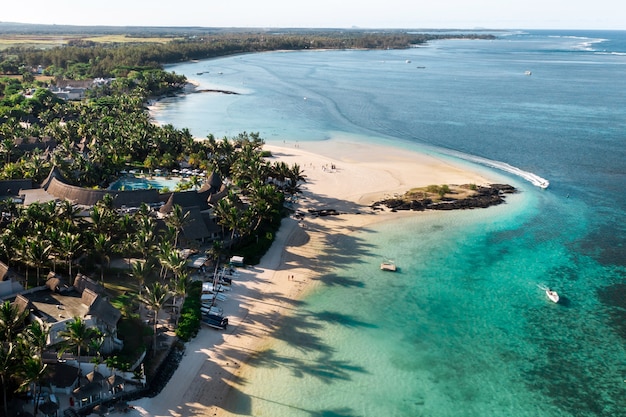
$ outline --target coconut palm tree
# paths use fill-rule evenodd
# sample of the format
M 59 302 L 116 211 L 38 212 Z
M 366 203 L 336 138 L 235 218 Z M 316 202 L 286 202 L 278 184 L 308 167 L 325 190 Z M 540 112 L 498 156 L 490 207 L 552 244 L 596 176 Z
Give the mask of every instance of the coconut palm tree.
M 110 255 L 113 249 L 113 243 L 111 239 L 107 234 L 99 233 L 94 236 L 93 241 L 93 247 L 94 251 L 100 259 L 101 282 L 104 286 L 104 272 L 105 262 L 110 263 Z
M 146 280 L 151 274 L 154 268 L 155 267 L 151 259 L 143 261 L 136 261 L 132 263 L 132 267 L 131 274 L 138 282 L 139 288 L 139 295 L 141 295 L 142 289 Z
M 231 236 L 228 244 L 231 246 L 237 233 L 243 225 L 242 222 L 243 217 L 242 213 L 231 200 L 227 198 L 220 199 L 215 206 L 215 212 L 219 224 L 226 229 L 231 231 Z
M 270 220 L 279 214 L 278 208 L 284 197 L 282 193 L 278 192 L 274 186 L 269 184 L 265 185 L 263 184 L 255 183 L 255 186 L 251 190 L 250 202 L 251 200 L 250 208 L 254 222 L 252 230 L 256 231 L 263 221 Z
M 42 324 L 38 321 L 35 320 L 28 326 L 23 330 L 22 335 L 24 339 L 37 356 L 42 357 L 44 351 L 47 346 L 49 334 L 49 328 L 46 324 Z
M 75 205 L 68 200 L 63 200 L 57 204 L 55 210 L 55 214 L 58 219 L 63 222 L 66 222 L 72 225 L 73 228 L 78 228 L 82 223 L 84 218 L 80 217 L 81 208 Z
M 174 275 L 174 280 L 176 280 L 181 273 L 186 267 L 186 259 L 182 257 L 178 250 L 171 250 L 167 255 L 164 266 L 168 269 L 171 270 Z
M 0 342 L 14 342 L 19 331 L 23 325 L 24 321 L 29 314 L 28 310 L 20 311 L 17 306 L 8 301 L 6 301 L 0 305 Z
M 19 363 L 19 359 L 13 341 L 8 343 L 0 343 L 0 381 L 2 386 L 3 392 L 4 415 L 8 417 L 7 388 L 11 377 L 16 374 L 17 366 Z
M 174 247 L 176 248 L 178 245 L 178 240 L 180 233 L 189 220 L 189 211 L 185 211 L 179 204 L 174 204 L 171 211 L 166 219 L 166 224 L 174 228 L 176 232 L 175 231 Z
M 30 357 L 24 357 L 18 369 L 18 375 L 22 380 L 21 388 L 30 387 L 33 394 L 34 402 L 34 415 L 38 415 L 38 410 L 40 394 L 39 384 L 44 377 L 47 369 L 47 364 L 44 364 L 42 358 L 38 356 L 34 356 Z
M 153 349 L 155 353 L 157 346 L 156 342 L 158 321 L 158 315 L 165 303 L 171 296 L 171 294 L 167 285 L 163 285 L 156 281 L 151 287 L 145 287 L 145 291 L 140 298 L 143 303 L 154 313 L 153 330 Z
M 15 142 L 10 138 L 5 138 L 0 141 L 0 153 L 4 155 L 4 160 L 5 164 L 11 163 L 10 162 L 11 156 L 15 147 Z
M 180 311 L 188 292 L 188 290 L 192 282 L 187 271 L 183 270 L 174 281 L 173 290 L 175 297 L 181 297 L 180 302 L 176 302 L 174 303 L 177 307 L 176 321 L 176 325 L 178 325 L 178 321 L 180 317 Z
M 59 241 L 59 251 L 65 255 L 68 265 L 68 271 L 70 279 L 72 278 L 72 267 L 73 261 L 76 255 L 80 253 L 83 248 L 83 244 L 80 239 L 80 235 L 77 233 L 61 233 Z
M 23 259 L 27 265 L 35 266 L 36 270 L 36 276 L 37 286 L 40 286 L 40 269 L 45 266 L 51 257 L 52 249 L 52 245 L 46 242 L 39 237 L 32 239 L 27 239 L 25 242 L 26 246 L 22 248 L 23 254 Z
M 0 259 L 4 260 L 7 266 L 10 266 L 12 260 L 15 259 L 15 249 L 17 245 L 17 240 L 16 235 L 10 224 L 7 228 L 0 233 Z
M 306 182 L 306 177 L 298 164 L 294 164 L 288 171 L 287 177 L 289 178 L 290 182 L 287 191 L 293 194 L 299 191 L 298 183 L 302 182 Z
M 71 349 L 76 349 L 77 353 L 78 370 L 79 376 L 81 371 L 80 364 L 81 354 L 83 349 L 88 350 L 92 339 L 101 337 L 101 333 L 97 328 L 89 327 L 85 321 L 79 317 L 75 317 L 72 321 L 68 322 L 65 329 L 59 332 L 58 331 L 58 336 L 65 339 L 60 346 L 59 353 L 61 354 Z
M 193 175 L 189 178 L 189 182 L 192 188 L 195 190 L 199 189 L 202 185 L 203 181 L 200 177 L 201 176 Z
M 214 240 L 211 247 L 206 251 L 207 256 L 211 259 L 216 266 L 219 265 L 221 257 L 224 253 L 224 246 L 223 241 L 219 240 Z
M 90 213 L 90 217 L 92 221 L 92 228 L 94 232 L 103 234 L 110 235 L 115 228 L 117 220 L 117 216 L 113 210 L 109 208 L 104 205 L 94 205 Z
M 161 266 L 161 269 L 159 274 L 159 278 L 164 279 L 167 269 L 167 264 L 170 254 L 174 249 L 174 248 L 170 240 L 163 236 L 157 247 L 158 252 L 156 256 Z M 169 227 L 168 230 L 172 230 Z

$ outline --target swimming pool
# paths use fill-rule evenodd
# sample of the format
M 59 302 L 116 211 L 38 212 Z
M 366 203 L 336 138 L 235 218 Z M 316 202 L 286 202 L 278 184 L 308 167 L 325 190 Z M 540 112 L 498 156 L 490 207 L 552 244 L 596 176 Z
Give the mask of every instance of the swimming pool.
M 125 190 L 156 189 L 161 190 L 166 189 L 173 191 L 182 180 L 178 178 L 152 177 L 150 178 L 129 176 L 125 176 L 120 178 L 109 186 L 109 190 Z

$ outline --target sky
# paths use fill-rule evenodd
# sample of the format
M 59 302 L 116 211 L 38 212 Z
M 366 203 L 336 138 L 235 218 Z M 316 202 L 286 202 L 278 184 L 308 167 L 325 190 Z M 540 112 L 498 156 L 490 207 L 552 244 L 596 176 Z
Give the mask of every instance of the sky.
M 179 26 L 279 28 L 283 27 L 304 28 L 400 28 L 433 29 L 457 28 L 464 29 L 486 28 L 493 29 L 626 29 L 626 1 L 619 0 L 359 0 L 145 0 L 28 0 L 24 2 L 12 1 L 0 8 L 0 22 L 11 22 L 66 25 L 145 26 Z

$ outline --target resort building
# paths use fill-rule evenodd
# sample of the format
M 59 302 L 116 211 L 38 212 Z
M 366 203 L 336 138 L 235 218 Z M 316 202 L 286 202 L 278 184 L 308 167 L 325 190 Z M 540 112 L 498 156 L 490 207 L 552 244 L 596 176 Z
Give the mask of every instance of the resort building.
M 188 221 L 182 232 L 181 236 L 184 240 L 203 242 L 218 238 L 221 234 L 221 228 L 217 223 L 211 209 L 213 205 L 228 193 L 228 188 L 214 172 L 206 180 L 200 189 L 196 190 L 162 193 L 157 188 L 120 190 L 84 188 L 72 185 L 65 179 L 59 169 L 54 167 L 39 187 L 29 179 L 10 180 L 0 181 L 0 199 L 11 199 L 26 206 L 36 202 L 44 202 L 56 200 L 67 200 L 78 206 L 88 209 L 109 194 L 113 199 L 113 206 L 120 210 L 131 210 L 136 209 L 144 203 L 153 208 L 159 208 L 158 212 L 160 217 L 166 217 L 171 211 L 174 205 L 180 205 L 185 212 L 189 212 Z M 0 224 L 4 220 L 0 217 Z
M 67 323 L 73 321 L 75 317 L 82 318 L 89 327 L 97 328 L 104 336 L 102 345 L 100 349 L 102 353 L 110 353 L 123 348 L 123 342 L 117 338 L 117 324 L 121 316 L 121 312 L 112 306 L 104 295 L 104 289 L 96 282 L 81 274 L 77 274 L 73 286 L 67 285 L 62 278 L 51 272 L 45 286 L 21 293 L 16 296 L 14 302 L 21 311 L 28 310 L 30 321 L 38 321 L 49 329 L 48 346 L 52 348 L 63 340 L 58 334 L 65 330 Z

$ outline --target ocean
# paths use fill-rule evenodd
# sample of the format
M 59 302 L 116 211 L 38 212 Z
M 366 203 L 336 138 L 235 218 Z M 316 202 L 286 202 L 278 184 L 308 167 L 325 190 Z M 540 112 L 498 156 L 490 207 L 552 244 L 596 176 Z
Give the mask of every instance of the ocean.
M 421 215 L 380 224 L 345 237 L 319 261 L 330 267 L 318 289 L 303 301 L 276 334 L 277 343 L 253 361 L 230 412 L 243 416 L 617 416 L 626 414 L 626 81 L 626 31 L 513 31 L 496 32 L 497 40 L 444 40 L 405 50 L 268 52 L 171 65 L 167 68 L 200 83 L 199 89 L 228 89 L 240 94 L 197 93 L 161 101 L 154 116 L 161 122 L 188 129 L 196 136 L 232 137 L 243 131 L 257 132 L 269 143 L 290 143 L 337 138 L 376 143 L 440 155 L 492 173 L 520 189 L 507 204 L 487 209 Z M 385 275 L 377 266 L 386 258 L 395 259 L 400 271 Z M 540 286 L 554 287 L 561 296 L 560 304 L 549 303 Z M 532 184 L 536 176 L 551 181 L 546 190 Z

